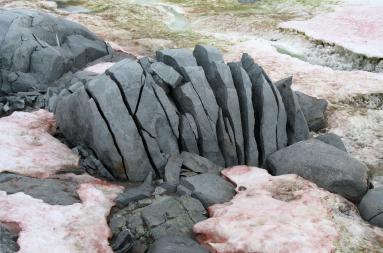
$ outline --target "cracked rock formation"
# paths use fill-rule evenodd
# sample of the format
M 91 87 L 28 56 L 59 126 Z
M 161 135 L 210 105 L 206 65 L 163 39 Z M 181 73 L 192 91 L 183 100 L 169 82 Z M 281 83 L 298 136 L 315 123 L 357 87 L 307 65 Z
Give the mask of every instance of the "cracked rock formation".
M 287 118 L 281 96 L 278 90 L 260 67 L 256 74 L 251 68 L 257 68 L 249 57 L 246 62 L 233 63 L 226 65 L 220 52 L 215 48 L 198 44 L 193 52 L 187 49 L 168 49 L 157 52 L 157 60 L 142 57 L 139 61 L 125 59 L 115 64 L 104 73 L 85 82 L 75 84 L 60 93 L 57 103 L 55 113 L 61 132 L 72 145 L 83 145 L 91 149 L 114 178 L 121 180 L 143 181 L 150 171 L 157 177 L 164 178 L 165 167 L 170 157 L 185 151 L 199 155 L 222 167 L 226 167 L 240 164 L 261 165 L 271 153 L 286 146 L 287 142 L 286 122 Z
M 5 93 L 11 93 L 33 91 L 45 91 L 50 84 L 58 79 L 65 73 L 71 70 L 77 70 L 83 67 L 88 63 L 109 53 L 111 49 L 105 42 L 97 37 L 86 28 L 76 23 L 58 18 L 45 13 L 32 10 L 22 9 L 16 9 L 10 10 L 4 9 L 0 9 L 0 72 L 0 92 Z

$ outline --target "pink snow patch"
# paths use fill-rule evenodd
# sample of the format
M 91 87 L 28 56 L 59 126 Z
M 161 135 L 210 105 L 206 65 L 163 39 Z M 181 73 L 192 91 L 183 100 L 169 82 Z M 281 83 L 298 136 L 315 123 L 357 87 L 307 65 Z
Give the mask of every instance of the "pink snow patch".
M 382 92 L 383 77 L 383 73 L 373 73 L 362 71 L 344 71 L 332 70 L 331 68 L 311 64 L 292 57 L 288 55 L 278 53 L 276 49 L 270 45 L 270 42 L 260 39 L 255 39 L 239 43 L 228 49 L 228 53 L 224 56 L 227 61 L 236 61 L 240 59 L 242 53 L 247 53 L 254 58 L 255 62 L 262 66 L 269 75 L 275 81 L 285 78 L 290 75 L 293 75 L 294 81 L 293 89 L 301 91 L 309 95 L 327 99 L 331 101 L 337 101 L 352 97 L 358 94 L 365 94 Z
M 84 69 L 83 70 L 83 71 L 90 72 L 94 74 L 103 74 L 104 72 L 115 64 L 114 62 L 102 62 L 88 67 Z
M 349 6 L 337 8 L 335 12 L 319 15 L 309 20 L 303 21 L 290 21 L 280 24 L 280 27 L 286 29 L 290 29 L 302 32 L 311 38 L 329 43 L 334 43 L 355 53 L 363 55 L 370 58 L 383 58 L 383 31 L 382 27 L 383 21 L 383 5 L 367 1 L 364 1 L 364 3 L 356 6 Z
M 230 169 L 223 170 L 222 174 L 236 184 L 238 193 L 231 202 L 210 206 L 209 211 L 210 218 L 195 225 L 194 232 L 199 234 L 198 240 L 209 248 L 211 252 L 230 253 L 258 252 L 267 253 L 286 253 L 290 252 L 315 253 L 333 252 L 339 236 L 336 226 L 331 217 L 334 213 L 323 203 L 329 199 L 340 199 L 340 197 L 319 188 L 314 184 L 295 175 L 286 175 L 274 177 L 268 174 L 266 170 L 253 167 L 237 166 Z
M 105 183 L 96 179 L 93 183 L 85 183 L 80 185 L 78 192 L 82 202 L 66 206 L 45 204 L 42 200 L 33 198 L 23 193 L 19 193 L 8 195 L 4 192 L 0 191 L 0 221 L 5 222 L 17 222 L 21 229 L 18 241 L 20 248 L 19 253 L 39 253 L 44 252 L 67 253 L 111 253 L 113 252 L 108 243 L 108 239 L 111 235 L 106 219 L 110 209 L 114 204 L 113 200 L 122 189 L 121 187 Z
M 44 178 L 54 174 L 59 170 L 68 167 L 78 167 L 79 157 L 72 152 L 68 147 L 52 136 L 56 128 L 53 114 L 43 110 L 30 113 L 26 112 L 14 112 L 11 116 L 0 118 L 0 172 L 5 171 Z

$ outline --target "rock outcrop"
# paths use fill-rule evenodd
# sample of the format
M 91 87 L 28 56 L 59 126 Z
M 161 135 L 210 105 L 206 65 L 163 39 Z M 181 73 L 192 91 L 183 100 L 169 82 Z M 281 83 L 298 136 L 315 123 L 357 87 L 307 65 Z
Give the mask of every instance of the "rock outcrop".
M 145 57 L 137 61 L 128 59 L 120 61 L 108 69 L 105 73 L 84 82 L 79 82 L 62 91 L 58 97 L 55 112 L 61 132 L 72 145 L 83 145 L 91 149 L 114 178 L 122 180 L 143 181 L 150 171 L 157 177 L 164 178 L 169 158 L 179 154 L 184 151 L 202 156 L 220 167 L 226 167 L 240 164 L 257 165 L 263 164 L 269 155 L 287 145 L 287 116 L 281 94 L 261 68 L 255 64 L 249 56 L 245 56 L 242 62 L 226 64 L 218 49 L 208 46 L 197 45 L 194 52 L 187 49 L 168 49 L 157 52 L 157 60 Z M 303 118 L 301 125 L 305 122 Z
M 22 9 L 0 9 L 1 20 L 0 29 L 0 93 L 11 93 L 35 91 L 46 91 L 47 87 L 53 83 L 67 72 L 80 69 L 90 62 L 108 54 L 112 51 L 110 47 L 86 28 L 76 23 L 53 16 L 45 13 L 32 10 Z

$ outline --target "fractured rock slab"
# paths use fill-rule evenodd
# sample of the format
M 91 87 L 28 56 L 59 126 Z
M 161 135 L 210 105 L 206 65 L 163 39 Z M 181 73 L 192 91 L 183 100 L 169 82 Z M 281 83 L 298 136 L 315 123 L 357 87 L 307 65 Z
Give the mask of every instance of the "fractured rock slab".
M 188 49 L 182 48 L 178 49 L 167 49 L 159 51 L 156 52 L 156 56 L 157 60 L 166 64 L 172 67 L 177 71 L 182 74 L 182 67 L 189 66 L 197 66 L 197 64 L 196 60 L 193 56 L 192 52 Z
M 277 143 L 278 106 L 278 104 L 273 92 L 273 91 L 263 75 L 263 71 L 248 54 L 243 54 L 241 61 L 243 67 L 248 74 L 253 85 L 253 104 L 256 115 L 256 120 L 257 124 L 256 131 L 256 138 L 260 148 L 260 165 L 263 165 L 269 155 L 278 150 Z
M 244 136 L 245 160 L 245 164 L 252 166 L 258 166 L 259 162 L 259 156 L 257 143 L 255 137 L 256 126 L 255 119 L 255 114 L 253 105 L 252 101 L 253 95 L 252 84 L 250 79 L 246 71 L 242 68 L 241 63 L 237 62 L 233 62 L 228 64 L 231 70 L 233 76 L 233 80 L 238 94 L 240 104 L 242 123 L 243 130 Z
M 327 108 L 328 102 L 324 99 L 320 99 L 310 96 L 296 90 L 296 94 L 300 105 L 304 115 L 309 127 L 310 131 L 318 131 L 326 127 L 327 124 L 325 114 Z
M 287 78 L 279 81 L 274 84 L 278 89 L 282 97 L 285 107 L 287 114 L 287 130 L 288 144 L 290 145 L 300 141 L 307 140 L 309 137 L 309 129 L 306 120 L 299 103 L 297 96 L 291 88 L 292 82 L 292 76 Z
M 209 252 L 195 241 L 190 238 L 182 236 L 165 236 L 155 241 L 148 251 L 148 253 L 181 253 L 179 252 L 188 253 L 207 253 Z

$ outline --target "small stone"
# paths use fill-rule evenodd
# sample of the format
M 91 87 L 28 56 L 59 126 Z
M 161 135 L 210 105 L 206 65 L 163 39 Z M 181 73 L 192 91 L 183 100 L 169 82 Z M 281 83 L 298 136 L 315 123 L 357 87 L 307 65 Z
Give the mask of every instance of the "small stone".
M 327 133 L 318 136 L 314 138 L 317 139 L 323 142 L 333 146 L 345 152 L 347 152 L 347 150 L 340 136 L 337 135 L 333 133 Z

